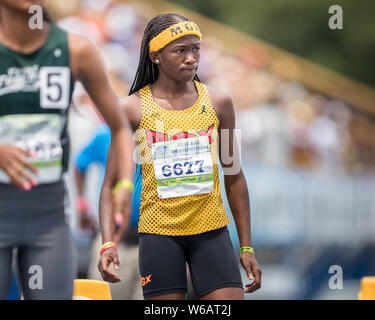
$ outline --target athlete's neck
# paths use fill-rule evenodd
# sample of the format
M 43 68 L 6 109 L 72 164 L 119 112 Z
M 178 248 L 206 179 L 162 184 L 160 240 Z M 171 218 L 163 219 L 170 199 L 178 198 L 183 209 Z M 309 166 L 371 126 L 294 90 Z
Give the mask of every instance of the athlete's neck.
M 0 41 L 6 46 L 15 51 L 27 54 L 33 52 L 42 46 L 48 37 L 49 29 L 49 25 L 44 22 L 43 29 L 31 29 L 29 26 L 29 20 L 32 16 L 28 13 L 10 9 L 5 7 L 1 7 L 0 14 Z
M 176 98 L 181 96 L 190 92 L 195 93 L 195 89 L 194 85 L 192 81 L 184 82 L 178 82 L 166 77 L 161 74 L 160 74 L 158 78 L 152 86 L 153 87 L 153 91 L 155 94 L 155 90 L 164 97 Z

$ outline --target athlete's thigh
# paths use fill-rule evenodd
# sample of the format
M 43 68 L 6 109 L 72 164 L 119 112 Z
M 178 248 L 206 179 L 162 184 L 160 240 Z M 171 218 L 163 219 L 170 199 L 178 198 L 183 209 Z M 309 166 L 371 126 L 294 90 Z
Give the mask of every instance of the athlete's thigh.
M 202 300 L 244 300 L 244 292 L 242 288 L 238 287 L 225 287 L 223 288 L 217 289 L 210 292 L 200 298 Z
M 5 248 L 0 248 L 0 271 L 1 269 L 0 276 L 0 300 L 4 300 L 7 299 L 9 292 L 11 284 L 12 278 L 12 249 L 11 247 L 7 247 Z
M 140 234 L 139 251 L 139 265 L 143 294 L 145 299 L 165 296 L 171 294 L 187 292 L 186 267 L 186 260 L 183 246 L 177 239 L 176 237 L 172 237 L 160 235 L 146 234 Z
M 189 240 L 188 252 L 188 256 L 190 268 L 191 279 L 195 290 L 200 298 L 216 290 L 227 288 L 233 288 L 237 292 L 239 288 L 243 289 L 239 266 L 239 262 L 235 256 L 227 227 L 197 235 L 196 235 Z M 227 289 L 219 292 L 231 292 Z
M 19 248 L 18 257 L 18 265 L 24 298 L 33 300 L 38 299 L 59 300 L 71 299 L 73 295 L 73 284 L 76 273 L 75 262 L 75 249 L 70 228 L 65 222 L 52 228 L 32 244 Z

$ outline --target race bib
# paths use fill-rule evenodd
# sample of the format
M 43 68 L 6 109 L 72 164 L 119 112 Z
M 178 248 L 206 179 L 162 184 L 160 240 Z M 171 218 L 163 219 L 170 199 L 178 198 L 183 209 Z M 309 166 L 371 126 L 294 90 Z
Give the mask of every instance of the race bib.
M 34 178 L 38 184 L 55 182 L 61 179 L 62 171 L 62 156 L 63 152 L 60 138 L 63 124 L 63 120 L 61 116 L 56 114 L 30 114 L 26 115 L 11 115 L 0 117 L 0 144 L 9 144 L 31 152 L 32 156 L 25 159 L 38 169 L 39 173 L 37 176 L 28 170 L 28 174 Z M 10 183 L 8 176 L 0 168 L 0 182 L 6 183 Z
M 69 105 L 70 74 L 70 69 L 67 67 L 40 67 L 40 104 L 41 108 L 48 109 L 66 109 Z
M 169 198 L 210 193 L 213 188 L 213 167 L 210 149 L 209 140 L 207 136 L 198 137 L 155 143 L 152 146 L 152 153 L 158 196 L 161 199 Z

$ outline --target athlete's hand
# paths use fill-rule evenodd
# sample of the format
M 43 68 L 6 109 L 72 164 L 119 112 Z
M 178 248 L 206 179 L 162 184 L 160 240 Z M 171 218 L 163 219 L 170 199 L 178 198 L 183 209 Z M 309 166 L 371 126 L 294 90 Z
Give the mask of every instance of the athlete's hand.
M 114 207 L 113 213 L 114 217 L 118 216 L 122 216 L 120 220 L 121 220 L 121 224 L 119 224 L 119 227 L 114 237 L 114 241 L 118 246 L 125 234 L 128 228 L 131 212 L 131 194 L 132 194 L 130 190 L 126 188 L 121 188 L 114 196 L 114 204 L 113 209 Z
M 109 267 L 113 262 L 114 268 L 117 272 L 119 269 L 119 260 L 116 248 L 109 248 L 103 252 L 101 256 L 98 264 L 98 268 L 104 281 L 115 283 L 122 281 L 122 278 L 118 276 L 114 273 L 110 271 L 109 272 Z
M 253 280 L 252 284 L 247 284 L 245 289 L 244 291 L 245 293 L 249 293 L 253 292 L 257 290 L 261 287 L 261 278 L 262 272 L 257 261 L 255 257 L 252 253 L 248 252 L 243 252 L 242 254 L 241 252 L 240 260 L 242 265 L 245 270 L 249 280 Z
M 11 183 L 15 185 L 24 190 L 29 190 L 33 187 L 37 185 L 36 181 L 33 179 L 25 169 L 27 169 L 37 174 L 38 174 L 37 168 L 28 162 L 26 161 L 25 157 L 31 156 L 30 152 L 24 150 L 15 146 L 9 145 L 2 145 L 0 148 L 0 169 L 2 169 L 10 179 Z

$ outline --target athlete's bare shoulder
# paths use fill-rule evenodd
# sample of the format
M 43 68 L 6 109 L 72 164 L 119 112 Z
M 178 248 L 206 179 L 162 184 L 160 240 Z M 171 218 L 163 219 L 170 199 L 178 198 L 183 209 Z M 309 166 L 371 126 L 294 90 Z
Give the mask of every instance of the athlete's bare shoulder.
M 234 113 L 233 101 L 231 96 L 227 93 L 221 90 L 207 86 L 206 86 L 213 106 L 219 117 L 220 122 L 223 118 L 232 117 Z
M 73 33 L 68 32 L 68 37 L 69 47 L 72 52 L 77 53 L 86 53 L 90 51 L 95 49 L 95 46 L 93 42 L 87 38 L 83 36 Z
M 85 37 L 77 34 L 72 33 L 68 33 L 68 39 L 70 54 L 72 58 L 77 59 L 83 59 L 86 55 L 91 55 L 97 51 L 97 49 L 92 41 Z
M 121 109 L 125 114 L 129 120 L 134 131 L 138 128 L 140 122 L 142 117 L 142 106 L 141 99 L 138 92 L 137 92 L 125 97 L 120 100 L 120 107 Z
M 97 68 L 99 61 L 102 65 L 102 59 L 100 55 L 99 51 L 93 42 L 87 38 L 83 36 L 76 34 L 72 33 L 68 33 L 68 40 L 71 64 L 72 71 L 76 78 L 80 78 L 88 70 Z

